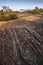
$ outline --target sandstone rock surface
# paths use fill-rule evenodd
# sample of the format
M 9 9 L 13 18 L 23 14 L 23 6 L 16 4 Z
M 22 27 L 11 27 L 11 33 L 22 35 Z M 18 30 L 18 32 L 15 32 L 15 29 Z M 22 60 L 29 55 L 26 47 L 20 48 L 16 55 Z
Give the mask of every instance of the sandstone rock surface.
M 21 22 L 18 23 L 18 22 L 10 24 L 10 23 L 6 25 L 10 25 L 9 24 L 12 26 L 8 27 L 8 26 L 5 28 L 1 30 L 0 28 L 0 65 L 43 65 L 43 23 L 41 22 L 25 22 L 25 20 L 23 24 L 23 20 L 21 24 Z M 18 24 L 17 25 L 17 26 L 14 25 Z

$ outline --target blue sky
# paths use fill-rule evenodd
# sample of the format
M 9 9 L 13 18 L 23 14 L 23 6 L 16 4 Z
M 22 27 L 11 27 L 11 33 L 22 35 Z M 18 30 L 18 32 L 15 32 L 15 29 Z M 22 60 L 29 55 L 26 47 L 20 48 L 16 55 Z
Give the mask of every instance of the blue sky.
M 33 9 L 35 6 L 39 6 L 37 7 L 43 8 L 43 0 L 0 0 L 0 9 L 2 5 L 3 6 L 9 6 L 10 8 L 14 10 L 25 9 Z

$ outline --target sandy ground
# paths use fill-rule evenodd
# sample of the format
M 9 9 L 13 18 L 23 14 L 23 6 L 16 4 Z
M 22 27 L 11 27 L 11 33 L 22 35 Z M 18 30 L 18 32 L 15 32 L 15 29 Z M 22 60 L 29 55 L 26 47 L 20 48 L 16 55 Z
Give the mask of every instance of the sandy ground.
M 16 22 L 19 21 L 19 22 L 21 21 L 22 23 L 24 22 L 22 22 L 24 20 L 24 21 L 37 21 L 37 22 L 43 22 L 43 16 L 40 15 L 30 15 L 26 13 L 25 15 L 24 13 L 19 13 L 17 15 L 18 16 L 18 19 L 15 20 L 10 20 L 10 21 L 0 21 L 0 29 L 3 28 L 7 26 L 7 27 L 10 26 L 11 24 L 13 25 L 14 23 L 12 24 L 12 22 L 15 22 L 16 21 Z M 10 24 L 9 24 L 10 23 Z M 9 25 L 8 25 L 9 24 Z M 7 25 L 8 25 L 8 26 Z M 17 26 L 17 25 L 16 26 Z
M 34 15 L 26 13 L 25 14 L 23 13 L 17 13 L 18 17 L 21 19 L 23 19 L 31 21 L 39 20 L 43 19 L 43 16 L 39 15 Z

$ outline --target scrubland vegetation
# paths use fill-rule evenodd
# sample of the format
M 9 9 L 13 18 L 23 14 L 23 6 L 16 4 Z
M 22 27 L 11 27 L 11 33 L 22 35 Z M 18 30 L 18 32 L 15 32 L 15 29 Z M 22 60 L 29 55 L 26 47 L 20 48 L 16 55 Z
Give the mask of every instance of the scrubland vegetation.
M 35 7 L 34 9 L 31 10 L 29 9 L 29 10 L 23 10 L 23 9 L 21 9 L 21 12 L 20 11 L 14 11 L 8 7 L 6 6 L 2 6 L 2 9 L 0 10 L 0 21 L 14 20 L 18 18 L 18 17 L 16 13 L 21 13 L 22 12 L 22 13 L 34 14 L 37 15 L 38 13 L 39 15 L 43 15 L 43 9 L 42 8 Z M 15 13 L 16 12 L 16 13 Z
M 17 19 L 18 18 L 16 14 L 15 15 L 14 11 L 12 11 L 9 7 L 3 6 L 1 10 L 0 11 L 0 21 L 12 20 Z
M 43 9 L 41 8 L 35 7 L 35 9 L 29 10 L 24 10 L 24 12 L 32 14 L 42 14 L 43 16 Z

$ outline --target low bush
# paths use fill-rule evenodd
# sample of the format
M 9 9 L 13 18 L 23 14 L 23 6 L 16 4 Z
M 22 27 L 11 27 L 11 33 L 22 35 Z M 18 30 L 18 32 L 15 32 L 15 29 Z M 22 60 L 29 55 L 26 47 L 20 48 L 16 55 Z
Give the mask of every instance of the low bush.
M 13 20 L 18 18 L 16 14 L 12 14 L 14 15 L 2 16 L 0 16 L 0 21 L 2 21 Z
M 0 21 L 4 21 L 17 19 L 18 18 L 16 14 L 14 13 L 15 12 L 10 9 L 6 7 L 5 7 L 1 10 L 0 11 Z
M 18 18 L 16 14 L 10 14 L 9 17 L 10 19 L 14 19 L 13 20 Z

